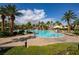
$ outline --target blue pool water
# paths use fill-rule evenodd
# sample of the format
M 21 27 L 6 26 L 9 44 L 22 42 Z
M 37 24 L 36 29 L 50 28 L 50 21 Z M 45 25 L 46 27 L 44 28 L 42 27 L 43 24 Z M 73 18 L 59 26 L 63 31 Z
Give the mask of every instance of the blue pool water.
M 63 35 L 65 34 L 58 33 L 48 30 L 30 30 L 28 31 L 34 32 L 36 37 L 47 38 L 57 38 L 65 36 Z M 24 34 L 27 34 L 27 31 L 29 30 L 25 30 Z M 18 31 L 18 30 L 17 29 L 17 31 Z
M 37 37 L 48 38 L 54 38 L 63 37 L 65 35 L 63 34 L 54 32 L 47 30 L 33 30 L 33 32 L 37 33 L 35 34 Z

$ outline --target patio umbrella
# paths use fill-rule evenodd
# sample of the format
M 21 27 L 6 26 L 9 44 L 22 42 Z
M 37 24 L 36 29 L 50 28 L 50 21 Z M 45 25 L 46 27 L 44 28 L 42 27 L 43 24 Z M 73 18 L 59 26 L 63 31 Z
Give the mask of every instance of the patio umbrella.
M 59 28 L 60 29 L 64 27 L 60 26 L 56 25 L 58 26 L 54 26 L 53 28 Z
M 67 28 L 69 27 L 65 27 L 63 28 Z

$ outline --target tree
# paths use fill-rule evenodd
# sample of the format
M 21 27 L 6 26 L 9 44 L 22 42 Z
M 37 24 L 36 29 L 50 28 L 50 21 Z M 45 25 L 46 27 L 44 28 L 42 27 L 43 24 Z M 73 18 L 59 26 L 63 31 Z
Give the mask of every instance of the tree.
M 57 21 L 54 23 L 57 25 L 61 25 L 61 22 Z
M 8 17 L 9 15 L 10 23 L 10 32 L 13 33 L 14 25 L 15 16 L 19 16 L 23 14 L 19 12 L 18 13 L 18 8 L 17 10 L 15 5 L 8 4 L 10 5 L 5 5 L 7 14 Z
M 0 9 L 0 13 L 2 21 L 2 32 L 4 32 L 5 28 L 5 24 L 6 12 L 4 6 L 1 6 Z
M 50 20 L 49 22 L 48 20 L 46 24 L 49 26 L 51 24 Z
M 67 22 L 68 26 L 68 32 L 70 32 L 71 28 L 70 20 L 71 22 L 71 20 L 76 18 L 76 16 L 72 10 L 67 10 L 69 11 L 65 12 L 63 18 L 62 16 L 62 20 L 65 20 Z
M 51 22 L 51 25 L 53 25 L 53 21 L 49 21 Z
M 75 27 L 73 28 L 75 29 L 79 29 L 79 19 L 76 19 L 73 23 Z
M 40 27 L 43 31 L 45 23 L 42 21 L 40 24 Z
M 26 25 L 28 29 L 31 29 L 32 27 L 32 23 L 30 22 L 29 21 Z

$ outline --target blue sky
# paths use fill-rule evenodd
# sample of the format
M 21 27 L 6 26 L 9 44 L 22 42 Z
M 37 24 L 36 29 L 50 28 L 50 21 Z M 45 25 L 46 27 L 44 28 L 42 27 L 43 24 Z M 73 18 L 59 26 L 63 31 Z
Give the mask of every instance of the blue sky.
M 47 16 L 45 17 L 48 18 L 55 18 L 55 22 L 56 20 L 61 21 L 61 19 L 64 13 L 68 10 L 73 10 L 78 16 L 79 14 L 79 4 L 75 3 L 77 4 L 73 3 L 68 3 L 70 4 L 66 3 L 18 3 L 16 4 L 15 4 L 17 8 L 18 9 L 25 10 L 29 9 L 32 10 L 36 9 L 41 10 L 42 8 Z M 6 5 L 4 4 L 0 4 L 1 5 Z

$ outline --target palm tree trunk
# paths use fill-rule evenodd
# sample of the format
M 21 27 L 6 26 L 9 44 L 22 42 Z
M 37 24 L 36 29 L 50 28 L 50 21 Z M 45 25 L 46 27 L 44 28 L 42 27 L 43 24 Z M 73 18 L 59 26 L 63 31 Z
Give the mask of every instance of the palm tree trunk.
M 70 32 L 71 31 L 71 27 L 69 21 L 68 22 L 68 32 Z
M 10 32 L 13 33 L 14 25 L 14 20 L 12 19 L 10 19 Z
M 75 25 L 74 29 L 77 29 L 77 25 Z
M 4 28 L 5 25 L 5 22 L 3 18 L 2 21 L 2 32 L 6 31 L 5 30 L 5 26 Z

